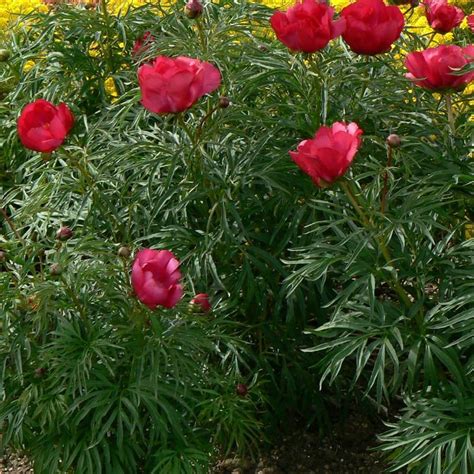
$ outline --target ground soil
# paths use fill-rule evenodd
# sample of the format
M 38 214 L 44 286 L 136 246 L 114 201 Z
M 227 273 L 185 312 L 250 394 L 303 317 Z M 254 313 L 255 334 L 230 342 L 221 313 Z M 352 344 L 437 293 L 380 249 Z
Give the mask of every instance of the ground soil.
M 368 417 L 357 414 L 351 414 L 347 419 L 336 424 L 330 434 L 322 437 L 316 433 L 300 429 L 295 430 L 291 435 L 284 437 L 278 445 L 268 450 L 259 461 L 254 462 L 232 458 L 226 459 L 218 463 L 213 474 L 352 474 L 380 474 L 387 471 L 388 464 L 383 455 L 373 449 L 377 446 L 376 433 L 381 431 L 381 424 L 371 421 Z

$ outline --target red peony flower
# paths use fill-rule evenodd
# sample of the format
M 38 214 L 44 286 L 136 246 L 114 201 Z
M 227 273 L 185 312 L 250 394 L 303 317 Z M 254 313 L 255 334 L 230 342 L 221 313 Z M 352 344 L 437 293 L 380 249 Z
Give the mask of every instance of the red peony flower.
M 397 6 L 386 6 L 383 0 L 359 0 L 344 8 L 341 13 L 342 18 L 346 19 L 346 28 L 342 35 L 344 40 L 355 53 L 367 55 L 374 55 L 386 52 L 390 50 L 391 46 L 399 37 L 404 26 L 404 17 L 400 10 Z
M 446 0 L 426 0 L 424 1 L 426 16 L 429 24 L 436 32 L 443 34 L 448 33 L 456 27 L 459 26 L 465 16 L 463 11 L 458 7 L 448 4 Z
M 191 304 L 199 306 L 202 311 L 206 313 L 210 311 L 211 309 L 211 305 L 210 303 L 208 294 L 202 293 L 195 295 L 195 297 L 191 300 Z
M 181 275 L 179 269 L 179 262 L 171 252 L 167 250 L 162 250 L 144 249 L 139 251 L 133 264 L 131 278 L 133 288 L 139 300 L 151 309 L 155 309 L 158 306 L 170 308 L 176 305 L 183 295 L 183 290 L 180 283 Z
M 361 144 L 361 140 L 360 136 L 363 132 L 355 122 L 348 124 L 342 122 L 336 122 L 331 127 L 323 126 L 317 131 L 313 139 L 305 140 L 298 145 L 296 152 L 290 151 L 290 155 L 295 163 L 300 167 L 300 169 L 310 176 L 315 184 L 321 188 L 326 187 L 345 174 L 351 163 Z
M 474 14 L 472 14 L 468 16 L 467 19 L 468 24 L 472 32 L 473 31 L 474 33 Z
M 144 53 L 149 47 L 151 43 L 155 41 L 155 37 L 152 35 L 150 31 L 146 31 L 145 33 L 134 42 L 134 45 L 132 51 L 132 56 L 136 56 Z
M 463 48 L 456 45 L 441 45 L 434 48 L 430 48 L 423 51 L 409 53 L 405 61 L 405 65 L 409 72 L 405 76 L 419 86 L 433 91 L 454 90 L 461 90 L 470 82 L 474 80 L 474 72 L 470 72 L 460 75 L 454 74 L 468 64 L 474 61 L 474 44 Z
M 276 34 L 277 38 L 291 50 L 309 53 L 313 53 L 325 47 L 331 39 L 335 38 L 341 34 L 345 26 L 344 20 L 340 19 L 336 21 L 333 20 L 334 10 L 325 3 L 314 0 L 302 0 L 302 3 L 297 2 L 294 6 L 290 8 L 285 12 L 278 11 L 273 14 L 270 21 L 272 27 Z
M 219 70 L 210 63 L 186 57 L 169 58 L 161 55 L 151 64 L 144 64 L 138 70 L 138 76 L 142 97 L 141 104 L 152 112 L 160 114 L 180 112 L 189 108 L 200 98 L 218 88 L 221 82 L 221 76 Z
M 19 137 L 23 145 L 28 148 L 37 151 L 45 153 L 49 153 L 61 146 L 74 123 L 74 117 L 67 105 L 62 102 L 58 107 L 45 100 L 39 99 L 27 105 L 26 105 L 22 111 L 17 123 L 17 129 Z

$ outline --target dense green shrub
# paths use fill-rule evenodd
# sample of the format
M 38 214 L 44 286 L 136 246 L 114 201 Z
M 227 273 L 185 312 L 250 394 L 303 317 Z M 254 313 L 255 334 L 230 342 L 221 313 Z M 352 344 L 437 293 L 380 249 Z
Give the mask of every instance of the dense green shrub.
M 468 98 L 455 94 L 456 130 L 449 129 L 444 100 L 416 87 L 404 78 L 399 53 L 425 45 L 428 39 L 406 33 L 390 54 L 367 59 L 353 55 L 340 40 L 314 56 L 292 55 L 268 33 L 268 9 L 243 2 L 222 1 L 208 5 L 199 21 L 187 19 L 180 4 L 158 17 L 156 7 L 145 6 L 111 18 L 103 10 L 62 7 L 46 15 L 33 15 L 27 27 L 16 30 L 7 43 L 12 59 L 2 64 L 0 169 L 3 217 L 0 244 L 5 256 L 0 275 L 2 335 L 0 352 L 3 442 L 30 452 L 38 472 L 174 472 L 203 472 L 218 449 L 255 453 L 262 438 L 291 413 L 325 422 L 328 381 L 339 398 L 351 397 L 350 390 L 361 390 L 381 410 L 400 394 L 406 397 L 407 411 L 383 438 L 397 465 L 435 472 L 469 472 L 471 457 L 472 376 L 474 240 L 466 240 L 465 227 L 473 215 L 473 160 L 469 158 Z M 196 57 L 216 64 L 224 78 L 221 88 L 184 113 L 164 116 L 151 115 L 140 105 L 136 71 L 139 64 L 160 54 Z M 364 131 L 363 145 L 346 180 L 367 214 L 371 226 L 362 226 L 361 217 L 338 186 L 318 191 L 290 160 L 287 152 L 325 123 L 356 121 Z M 171 249 L 180 260 L 187 293 L 177 308 L 152 312 L 132 297 L 129 279 L 131 260 L 116 255 L 124 244 L 134 251 L 144 247 Z M 16 120 L 22 107 L 38 97 L 69 104 L 76 117 L 75 129 L 62 147 L 48 157 L 24 149 L 17 139 Z M 213 313 L 201 315 L 188 301 L 200 291 L 211 294 Z M 150 30 L 155 39 L 137 58 L 131 53 L 135 39 Z M 55 232 L 64 224 L 74 230 L 72 239 L 58 243 Z M 386 146 L 385 138 L 396 132 L 403 142 L 399 150 Z M 246 383 L 251 390 L 244 398 L 235 392 L 236 383 Z M 219 93 L 231 99 L 229 108 L 219 107 Z M 461 44 L 468 40 L 467 32 L 459 32 L 455 39 Z M 444 415 L 434 424 L 429 410 Z M 417 446 L 419 435 L 431 442 Z

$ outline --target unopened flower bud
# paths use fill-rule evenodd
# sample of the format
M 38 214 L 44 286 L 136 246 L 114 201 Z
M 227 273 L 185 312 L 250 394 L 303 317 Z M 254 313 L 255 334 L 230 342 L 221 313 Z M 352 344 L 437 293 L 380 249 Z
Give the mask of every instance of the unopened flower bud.
M 193 19 L 197 18 L 201 15 L 203 11 L 203 7 L 202 3 L 198 0 L 189 0 L 185 7 L 185 11 L 188 18 Z
M 389 147 L 396 148 L 400 146 L 401 142 L 399 135 L 395 134 L 391 134 L 387 137 L 386 141 Z
M 56 239 L 64 241 L 69 239 L 73 236 L 73 232 L 72 229 L 66 226 L 62 226 L 58 231 L 56 235 Z
M 52 264 L 50 268 L 50 274 L 53 276 L 57 276 L 61 274 L 62 273 L 62 269 L 60 265 L 56 263 L 54 264 Z
M 197 311 L 207 313 L 211 310 L 211 305 L 210 303 L 208 294 L 204 293 L 200 293 L 195 296 L 191 301 L 191 309 L 193 312 Z
M 46 368 L 42 367 L 40 367 L 35 370 L 35 375 L 38 379 L 39 378 L 43 377 L 46 373 Z
M 5 251 L 0 250 L 0 263 L 5 262 L 6 260 L 7 255 Z
M 128 248 L 129 247 L 123 246 L 119 248 L 118 252 L 117 252 L 119 257 L 124 258 L 126 259 L 130 257 L 131 253 L 130 249 Z
M 246 384 L 240 383 L 236 385 L 236 394 L 242 397 L 245 397 L 248 393 L 248 388 Z
M 5 62 L 9 60 L 10 56 L 10 51 L 6 49 L 0 49 L 0 62 Z
M 221 108 L 225 108 L 229 107 L 230 103 L 230 99 L 229 98 L 225 96 L 221 96 L 219 99 L 219 107 Z

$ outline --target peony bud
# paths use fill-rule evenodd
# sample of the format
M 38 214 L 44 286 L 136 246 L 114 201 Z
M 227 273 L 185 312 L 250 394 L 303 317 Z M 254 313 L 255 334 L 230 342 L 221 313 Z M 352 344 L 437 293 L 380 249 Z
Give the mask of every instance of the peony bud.
M 191 303 L 193 307 L 192 309 L 197 308 L 201 311 L 205 313 L 209 312 L 211 309 L 211 305 L 209 301 L 209 298 L 208 294 L 202 293 L 200 293 L 195 296 L 191 301 Z
M 225 108 L 229 107 L 230 103 L 230 99 L 229 98 L 225 96 L 221 96 L 219 99 L 219 107 L 221 108 Z
M 130 249 L 128 247 L 124 246 L 123 246 L 119 248 L 118 252 L 118 256 L 126 259 L 130 257 L 131 253 Z
M 66 226 L 63 226 L 57 231 L 56 238 L 63 241 L 70 239 L 72 236 L 73 238 L 73 233 L 72 229 Z
M 400 137 L 396 134 L 391 134 L 387 137 L 386 141 L 387 145 L 393 148 L 397 148 L 400 146 L 401 142 L 401 141 Z
M 185 11 L 188 18 L 193 19 L 197 18 L 201 15 L 203 11 L 203 7 L 202 3 L 198 0 L 189 0 L 185 7 Z
M 54 264 L 52 264 L 50 268 L 50 273 L 52 276 L 56 276 L 61 275 L 62 271 L 62 269 L 60 265 L 56 263 Z
M 240 383 L 236 385 L 236 394 L 240 396 L 241 397 L 245 397 L 248 393 L 248 388 L 246 384 Z
M 6 49 L 0 49 L 0 62 L 5 62 L 9 60 L 10 56 L 10 51 Z
M 35 375 L 38 379 L 39 378 L 43 377 L 46 373 L 46 368 L 42 367 L 40 367 L 35 370 Z

